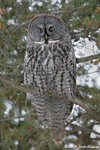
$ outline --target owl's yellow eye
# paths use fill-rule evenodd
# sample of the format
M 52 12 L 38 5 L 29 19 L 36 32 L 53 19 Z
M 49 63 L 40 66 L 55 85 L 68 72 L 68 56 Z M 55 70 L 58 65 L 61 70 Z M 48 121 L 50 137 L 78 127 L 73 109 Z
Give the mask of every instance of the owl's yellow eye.
M 40 34 L 41 32 L 42 34 L 43 30 L 42 28 L 38 28 L 37 30 Z
M 50 32 L 53 32 L 55 29 L 54 25 L 53 27 L 52 25 L 49 29 Z

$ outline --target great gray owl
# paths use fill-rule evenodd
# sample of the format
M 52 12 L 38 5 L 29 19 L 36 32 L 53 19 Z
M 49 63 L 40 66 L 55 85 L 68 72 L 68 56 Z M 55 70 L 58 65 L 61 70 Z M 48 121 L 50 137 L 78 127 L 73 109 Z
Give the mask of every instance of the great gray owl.
M 27 93 L 27 97 L 31 100 L 34 106 L 39 118 L 43 123 L 44 125 L 48 126 L 49 131 L 51 136 L 56 144 L 60 145 L 63 141 L 65 134 L 65 123 L 67 118 L 70 114 L 72 109 L 73 104 L 69 101 L 68 97 L 72 97 L 73 98 L 75 90 L 75 80 L 76 76 L 75 75 L 76 67 L 75 56 L 73 48 L 71 43 L 71 39 L 68 31 L 65 27 L 64 21 L 57 16 L 49 14 L 40 14 L 42 15 L 38 15 L 32 19 L 29 25 L 28 32 L 28 40 L 24 63 L 25 68 L 24 73 L 24 82 L 26 85 L 30 85 L 34 87 L 37 87 L 38 91 L 39 92 L 35 94 L 29 93 Z

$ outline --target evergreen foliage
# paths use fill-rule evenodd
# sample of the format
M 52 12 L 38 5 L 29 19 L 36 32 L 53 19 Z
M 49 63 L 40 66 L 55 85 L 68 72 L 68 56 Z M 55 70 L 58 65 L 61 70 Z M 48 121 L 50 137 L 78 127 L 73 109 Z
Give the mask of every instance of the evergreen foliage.
M 23 64 L 26 45 L 27 30 L 29 21 L 37 14 L 44 13 L 53 13 L 58 15 L 62 17 L 66 23 L 70 30 L 72 38 L 75 42 L 79 40 L 80 37 L 87 38 L 94 40 L 100 49 L 100 31 L 98 35 L 97 29 L 100 29 L 100 0 L 69 0 L 65 4 L 65 0 L 61 0 L 61 2 L 56 1 L 55 3 L 51 0 L 15 0 L 2 0 L 0 3 L 0 73 L 5 75 L 17 83 L 23 84 Z M 69 149 L 69 144 L 73 143 L 78 147 L 84 146 L 85 150 L 88 145 L 94 146 L 94 150 L 100 149 L 100 145 L 98 147 L 98 141 L 100 143 L 100 132 L 96 133 L 93 129 L 94 125 L 99 125 L 100 123 L 98 120 L 94 120 L 92 115 L 91 117 L 87 112 L 82 114 L 82 110 L 78 107 L 78 114 L 68 123 L 65 142 L 64 145 L 59 148 L 55 146 L 50 136 L 47 129 L 44 130 L 43 126 L 38 122 L 36 114 L 30 102 L 26 100 L 26 96 L 25 93 L 1 82 L 0 83 L 0 149 L 3 150 L 60 150 Z M 78 89 L 83 93 L 84 93 L 87 99 L 96 112 L 99 119 L 100 116 L 100 89 L 96 88 L 95 83 L 93 88 L 86 86 L 79 86 Z M 89 74 L 86 70 L 79 65 L 78 72 L 78 76 Z M 100 75 L 100 59 L 99 59 L 91 63 L 98 66 L 97 70 Z M 91 138 L 91 131 L 97 134 L 96 138 Z M 7 109 L 8 103 L 11 108 L 10 110 Z M 92 95 L 92 98 L 89 99 L 88 95 Z M 71 123 L 77 120 L 77 123 Z M 100 131 L 100 126 L 98 130 Z

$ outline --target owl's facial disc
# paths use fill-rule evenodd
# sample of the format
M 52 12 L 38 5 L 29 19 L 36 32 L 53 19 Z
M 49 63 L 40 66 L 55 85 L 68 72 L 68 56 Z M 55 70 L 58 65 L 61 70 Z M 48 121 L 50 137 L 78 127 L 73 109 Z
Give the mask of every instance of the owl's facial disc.
M 29 29 L 30 36 L 34 43 L 41 44 L 45 44 L 54 43 L 60 41 L 64 32 L 64 26 L 63 21 L 55 16 L 49 15 L 40 15 L 38 16 L 37 16 L 30 22 Z

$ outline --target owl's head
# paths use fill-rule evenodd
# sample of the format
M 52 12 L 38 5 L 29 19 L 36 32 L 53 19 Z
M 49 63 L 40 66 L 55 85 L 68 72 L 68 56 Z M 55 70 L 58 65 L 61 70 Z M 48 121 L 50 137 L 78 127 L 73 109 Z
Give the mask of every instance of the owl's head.
M 38 15 L 32 19 L 29 25 L 29 36 L 34 43 L 36 43 L 40 44 L 45 43 L 45 44 L 57 42 L 60 40 L 61 40 L 62 37 L 64 33 L 65 28 L 63 20 L 58 17 L 54 15 L 46 14 L 40 14 L 42 15 Z

